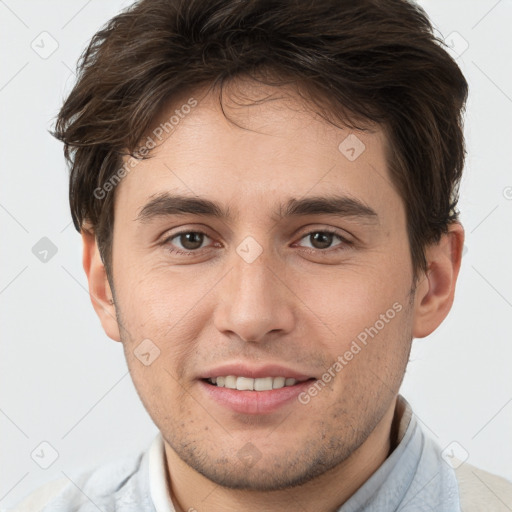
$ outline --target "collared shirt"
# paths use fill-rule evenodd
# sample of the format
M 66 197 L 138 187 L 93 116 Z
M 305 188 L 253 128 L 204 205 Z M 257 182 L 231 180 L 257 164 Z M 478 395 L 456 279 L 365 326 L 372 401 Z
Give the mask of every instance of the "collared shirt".
M 397 411 L 400 415 L 398 427 L 398 445 L 368 480 L 339 508 L 337 512 L 370 512 L 385 511 L 420 512 L 440 511 L 447 512 L 461 512 L 457 480 L 453 468 L 442 458 L 440 449 L 422 430 L 408 403 L 402 396 L 398 397 Z
M 422 429 L 406 400 L 399 395 L 397 404 L 395 421 L 397 425 L 395 448 L 383 463 L 357 491 L 339 508 L 337 512 L 461 512 L 459 485 L 455 471 L 441 456 L 441 449 Z M 69 479 L 61 479 L 47 484 L 33 493 L 16 507 L 11 512 L 95 512 L 99 510 L 122 512 L 175 512 L 168 485 L 163 437 L 158 433 L 146 451 L 134 456 L 126 457 L 91 470 L 71 473 Z M 492 496 L 482 497 L 482 490 L 474 491 L 475 483 L 465 477 L 464 481 L 474 495 L 471 502 L 463 505 L 464 512 L 475 511 L 496 511 L 507 510 L 506 504 L 502 499 L 491 502 Z M 473 468 L 478 472 L 465 470 L 476 475 L 489 475 L 507 500 L 512 496 L 512 484 L 501 478 Z M 485 508 L 479 508 L 478 503 L 486 503 Z M 506 508 L 501 509 L 501 501 Z

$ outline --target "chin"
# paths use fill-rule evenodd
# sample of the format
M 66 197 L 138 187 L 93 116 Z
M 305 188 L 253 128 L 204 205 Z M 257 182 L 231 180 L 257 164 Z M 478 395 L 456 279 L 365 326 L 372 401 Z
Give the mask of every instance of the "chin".
M 345 456 L 338 453 L 337 456 L 331 452 L 323 451 L 313 458 L 309 453 L 278 454 L 247 462 L 238 456 L 219 459 L 210 458 L 206 456 L 196 457 L 196 453 L 178 454 L 187 465 L 211 481 L 218 485 L 228 489 L 262 492 L 269 492 L 283 490 L 303 485 L 327 472 L 345 460 Z

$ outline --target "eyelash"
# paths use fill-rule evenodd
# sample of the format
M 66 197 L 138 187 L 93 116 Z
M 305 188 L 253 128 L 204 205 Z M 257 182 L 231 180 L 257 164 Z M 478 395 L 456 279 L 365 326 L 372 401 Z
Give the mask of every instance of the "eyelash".
M 331 251 L 333 252 L 347 250 L 346 246 L 350 246 L 354 244 L 348 240 L 335 230 L 327 228 L 320 230 L 314 230 L 303 234 L 300 239 L 301 240 L 313 234 L 321 233 L 325 235 L 325 233 L 334 235 L 339 238 L 341 242 L 341 247 L 324 249 L 313 249 L 306 247 L 301 249 L 305 249 L 307 253 L 326 253 Z M 209 238 L 210 238 L 208 234 L 201 230 L 186 230 L 174 234 L 163 240 L 162 245 L 167 245 L 172 240 L 184 234 L 188 234 L 192 233 L 197 234 L 201 234 Z M 191 255 L 198 254 L 201 249 L 199 249 L 192 251 L 185 251 L 178 249 L 168 248 L 168 252 L 180 255 Z

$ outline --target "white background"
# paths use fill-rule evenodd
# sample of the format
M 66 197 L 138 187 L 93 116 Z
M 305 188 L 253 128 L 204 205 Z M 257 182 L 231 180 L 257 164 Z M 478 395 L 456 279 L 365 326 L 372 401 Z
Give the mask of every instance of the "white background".
M 85 275 L 81 265 L 81 240 L 71 223 L 67 194 L 67 173 L 60 144 L 47 133 L 74 80 L 75 63 L 85 45 L 102 24 L 131 2 L 91 0 L 87 2 L 0 0 L 0 39 L 1 57 L 0 90 L 1 134 L 0 168 L 2 183 L 0 194 L 1 251 L 0 298 L 2 335 L 0 349 L 0 507 L 10 507 L 43 482 L 62 476 L 77 466 L 91 466 L 147 447 L 157 430 L 140 403 L 127 371 L 121 345 L 106 337 L 90 303 Z M 512 315 L 512 185 L 511 158 L 512 76 L 512 0 L 453 1 L 425 0 L 421 2 L 440 33 L 452 42 L 458 53 L 469 45 L 457 59 L 470 85 L 465 128 L 468 156 L 461 192 L 461 219 L 466 229 L 466 249 L 452 312 L 438 330 L 426 339 L 416 340 L 402 390 L 425 427 L 443 448 L 455 440 L 469 453 L 468 462 L 512 480 L 512 336 L 510 331 Z M 29 455 L 45 440 L 58 452 L 58 459 L 46 470 L 39 467 Z M 56 51 L 44 60 L 30 45 L 45 30 L 59 43 Z M 32 252 L 32 248 L 42 237 L 50 238 L 58 252 L 44 264 Z M 48 38 L 44 48 L 52 48 Z

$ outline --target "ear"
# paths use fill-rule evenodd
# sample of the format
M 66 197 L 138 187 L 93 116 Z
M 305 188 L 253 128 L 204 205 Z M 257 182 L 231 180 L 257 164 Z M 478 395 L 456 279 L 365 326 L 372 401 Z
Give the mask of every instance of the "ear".
M 105 268 L 98 249 L 95 235 L 93 231 L 84 227 L 81 231 L 83 246 L 83 266 L 88 279 L 89 289 L 89 293 L 93 307 L 97 314 L 104 330 L 107 335 L 115 341 L 121 341 L 118 322 L 116 316 L 115 305 L 110 303 L 113 296 L 107 277 Z
M 453 304 L 456 282 L 460 268 L 464 239 L 464 230 L 460 222 L 454 222 L 449 225 L 448 232 L 442 235 L 439 243 L 429 246 L 426 250 L 426 257 L 428 265 L 428 270 L 417 287 L 415 295 L 413 338 L 422 338 L 432 333 L 442 322 L 448 314 Z

